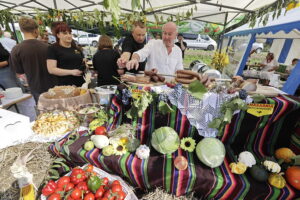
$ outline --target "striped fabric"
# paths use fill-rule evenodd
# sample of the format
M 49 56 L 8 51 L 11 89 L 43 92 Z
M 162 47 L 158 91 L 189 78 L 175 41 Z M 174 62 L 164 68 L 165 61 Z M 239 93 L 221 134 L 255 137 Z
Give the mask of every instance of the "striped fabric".
M 299 117 L 300 107 L 300 101 L 284 96 L 280 96 L 276 98 L 268 98 L 264 103 L 270 103 L 275 105 L 274 112 L 272 115 L 260 117 L 253 116 L 244 112 L 241 112 L 233 117 L 232 122 L 225 127 L 223 136 L 221 139 L 226 148 L 226 156 L 223 164 L 219 167 L 212 169 L 206 166 L 200 162 L 195 153 L 188 153 L 180 149 L 170 155 L 162 155 L 151 148 L 151 155 L 149 159 L 145 160 L 140 160 L 133 154 L 128 153 L 122 156 L 114 156 L 106 157 L 102 155 L 100 149 L 94 149 L 88 152 L 81 147 L 90 138 L 83 133 L 81 137 L 73 143 L 69 145 L 70 154 L 68 157 L 62 147 L 58 152 L 53 143 L 49 149 L 58 156 L 62 156 L 69 160 L 73 165 L 81 165 L 88 162 L 100 168 L 123 177 L 133 185 L 143 189 L 149 189 L 155 187 L 162 187 L 168 192 L 178 196 L 184 195 L 191 192 L 206 199 L 293 199 L 300 196 L 299 191 L 298 193 L 289 186 L 281 190 L 275 188 L 266 183 L 260 183 L 253 180 L 247 172 L 243 175 L 237 175 L 230 172 L 229 164 L 235 160 L 234 158 L 242 151 L 247 150 L 253 153 L 257 159 L 272 155 L 277 148 L 291 145 L 290 139 L 296 122 L 295 119 Z M 201 139 L 195 128 L 190 125 L 186 117 L 180 113 L 180 111 L 174 107 L 175 112 L 163 115 L 158 112 L 156 103 L 154 103 L 143 113 L 143 117 L 132 121 L 125 119 L 124 114 L 126 109 L 116 97 L 114 97 L 110 112 L 114 115 L 114 119 L 110 123 L 109 127 L 114 128 L 123 123 L 130 123 L 137 126 L 137 136 L 141 141 L 141 143 L 150 146 L 151 133 L 156 129 L 163 126 L 167 126 L 171 127 L 178 133 L 180 138 L 185 137 L 193 137 L 197 142 Z M 179 155 L 186 157 L 189 162 L 188 168 L 183 171 L 178 171 L 174 166 L 174 159 Z M 58 143 L 61 147 L 68 140 L 64 139 Z

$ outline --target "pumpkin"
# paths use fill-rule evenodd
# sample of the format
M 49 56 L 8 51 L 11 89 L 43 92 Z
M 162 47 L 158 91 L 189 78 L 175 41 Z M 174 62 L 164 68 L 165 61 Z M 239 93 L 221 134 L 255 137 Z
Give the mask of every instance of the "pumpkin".
M 247 167 L 244 163 L 240 162 L 236 163 L 232 163 L 228 166 L 231 168 L 231 172 L 235 174 L 244 174 L 247 169 Z
M 287 182 L 295 188 L 299 190 L 300 190 L 300 167 L 298 166 L 291 166 L 293 167 L 289 167 L 286 171 L 286 176 Z
M 264 182 L 268 180 L 268 173 L 266 169 L 261 165 L 255 165 L 250 168 L 250 173 L 253 178 L 257 181 L 262 182 Z
M 277 159 L 281 159 L 285 161 L 284 162 L 288 163 L 291 162 L 291 157 L 292 159 L 295 155 L 296 156 L 294 152 L 291 149 L 287 148 L 280 148 L 275 151 L 275 156 Z
M 269 184 L 279 189 L 281 189 L 285 187 L 286 183 L 286 182 L 281 173 L 280 174 L 274 173 L 273 173 L 269 176 L 268 180 Z

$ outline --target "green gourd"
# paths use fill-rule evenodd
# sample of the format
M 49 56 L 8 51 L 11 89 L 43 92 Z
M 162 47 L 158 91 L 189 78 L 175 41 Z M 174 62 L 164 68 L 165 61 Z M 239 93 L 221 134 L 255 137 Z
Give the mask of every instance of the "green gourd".
M 268 180 L 268 173 L 267 171 L 263 166 L 259 165 L 255 165 L 250 168 L 250 173 L 253 178 L 257 181 L 262 182 L 264 182 Z

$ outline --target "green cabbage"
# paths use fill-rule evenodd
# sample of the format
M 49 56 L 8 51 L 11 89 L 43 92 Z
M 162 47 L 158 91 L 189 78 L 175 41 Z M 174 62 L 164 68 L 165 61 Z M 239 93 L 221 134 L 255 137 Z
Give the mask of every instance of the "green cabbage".
M 160 128 L 155 130 L 152 134 L 151 143 L 154 148 L 155 149 L 159 152 L 163 154 L 170 154 L 177 150 L 180 144 L 180 141 L 177 132 L 173 129 L 169 127 L 162 127 Z
M 219 140 L 215 138 L 204 138 L 197 144 L 196 148 L 196 152 L 197 156 L 201 162 L 210 167 L 213 168 L 220 166 L 223 163 L 225 155 L 225 148 L 223 143 Z

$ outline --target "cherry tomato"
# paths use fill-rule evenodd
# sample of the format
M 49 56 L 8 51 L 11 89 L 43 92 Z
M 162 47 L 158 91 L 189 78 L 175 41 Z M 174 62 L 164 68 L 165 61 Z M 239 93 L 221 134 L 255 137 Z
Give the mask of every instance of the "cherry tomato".
M 73 199 L 81 199 L 82 191 L 80 189 L 76 188 L 72 191 L 71 196 Z
M 122 192 L 124 191 L 119 191 L 117 195 L 117 196 L 116 200 L 124 200 L 126 197 L 126 193 Z
M 102 182 L 105 186 L 106 185 L 109 183 L 109 179 L 106 177 L 105 176 L 102 180 Z
M 70 177 L 68 176 L 64 176 L 60 178 L 57 182 L 57 186 L 63 188 L 69 183 L 70 183 Z
M 111 185 L 112 186 L 113 185 L 117 185 L 115 184 L 120 185 L 120 182 L 118 180 L 114 180 Z
M 96 198 L 102 197 L 105 191 L 102 185 L 96 192 L 95 195 Z
M 89 194 L 85 195 L 84 200 L 95 200 L 95 197 L 93 193 L 87 193 Z
M 89 164 L 86 169 L 87 172 L 92 172 L 93 170 L 93 165 Z
M 59 194 L 55 193 L 51 195 L 47 200 L 61 200 L 61 196 Z
M 106 127 L 102 126 L 98 127 L 95 129 L 95 135 L 106 135 L 107 133 L 106 134 L 106 130 L 107 132 Z
M 113 193 L 122 191 L 122 186 L 118 184 L 113 184 L 111 187 L 111 189 Z
M 65 186 L 64 190 L 67 192 L 74 188 L 74 184 L 73 183 L 69 183 Z

